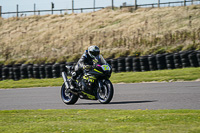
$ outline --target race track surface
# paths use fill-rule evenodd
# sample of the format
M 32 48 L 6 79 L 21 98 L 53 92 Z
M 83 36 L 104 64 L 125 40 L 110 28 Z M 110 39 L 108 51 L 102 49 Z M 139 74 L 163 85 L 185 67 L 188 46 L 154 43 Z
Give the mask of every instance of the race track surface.
M 10 110 L 33 109 L 125 109 L 132 110 L 143 109 L 141 110 L 148 109 L 152 110 L 156 109 L 200 109 L 200 82 L 172 82 L 170 83 L 145 83 L 123 84 L 114 84 L 115 91 L 114 96 L 110 104 L 101 104 L 97 101 L 86 100 L 80 99 L 78 101 L 75 105 L 65 105 L 62 101 L 60 95 L 60 87 L 53 87 L 35 88 L 13 89 L 0 89 L 0 110 Z

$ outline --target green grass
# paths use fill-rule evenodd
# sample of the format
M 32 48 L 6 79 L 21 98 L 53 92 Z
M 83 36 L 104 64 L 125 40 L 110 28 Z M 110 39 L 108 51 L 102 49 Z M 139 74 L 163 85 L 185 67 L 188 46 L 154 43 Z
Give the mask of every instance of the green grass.
M 115 83 L 123 82 L 128 83 L 146 82 L 157 81 L 159 82 L 164 81 L 170 82 L 173 81 L 190 81 L 200 79 L 200 67 L 196 68 L 186 68 L 182 69 L 164 70 L 155 71 L 139 72 L 126 72 L 113 74 L 113 75 L 111 78 L 112 82 Z
M 166 82 L 173 81 L 190 81 L 200 79 L 200 67 L 196 68 L 186 68 L 182 69 L 166 70 L 153 71 L 143 72 L 127 72 L 117 73 L 113 73 L 111 77 L 111 81 L 114 83 L 122 83 L 120 82 L 129 83 L 147 82 L 156 81 L 160 82 L 163 81 L 168 81 Z M 57 78 L 55 79 L 25 79 L 17 81 L 9 80 L 0 81 L 0 88 L 19 88 L 36 87 L 40 87 L 57 86 L 61 86 L 63 82 L 62 78 Z
M 90 132 L 93 133 L 104 132 L 102 133 L 111 132 L 115 133 L 130 132 L 147 132 L 152 133 L 159 132 L 172 132 L 181 133 L 188 132 L 195 133 L 200 132 L 200 110 L 16 110 L 8 111 L 0 111 L 0 133 L 23 132 L 39 132 L 43 133 L 48 132 L 55 132 L 59 133 L 66 132 L 81 132 L 86 133 Z

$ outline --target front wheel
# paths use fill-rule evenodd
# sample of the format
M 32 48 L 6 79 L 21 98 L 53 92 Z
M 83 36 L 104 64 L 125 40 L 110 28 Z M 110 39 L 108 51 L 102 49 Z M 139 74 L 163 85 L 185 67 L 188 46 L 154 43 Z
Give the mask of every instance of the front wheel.
M 70 90 L 65 87 L 65 83 L 64 83 L 61 88 L 61 98 L 64 103 L 69 105 L 70 104 L 75 104 L 77 102 L 78 98 L 78 96 L 70 92 Z
M 103 104 L 105 104 L 109 103 L 112 99 L 114 92 L 113 86 L 111 82 L 109 81 L 111 80 L 104 80 L 106 81 L 102 83 L 103 86 L 102 87 L 98 89 L 97 94 L 98 101 Z

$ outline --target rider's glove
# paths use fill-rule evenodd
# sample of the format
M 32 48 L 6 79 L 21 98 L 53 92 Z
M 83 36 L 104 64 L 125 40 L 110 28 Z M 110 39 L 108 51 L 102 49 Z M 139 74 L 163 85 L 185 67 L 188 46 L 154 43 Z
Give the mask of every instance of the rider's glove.
M 98 61 L 99 60 L 95 59 L 93 61 L 94 64 L 98 63 Z
M 84 64 L 83 69 L 88 70 L 91 68 L 91 65 L 85 65 Z

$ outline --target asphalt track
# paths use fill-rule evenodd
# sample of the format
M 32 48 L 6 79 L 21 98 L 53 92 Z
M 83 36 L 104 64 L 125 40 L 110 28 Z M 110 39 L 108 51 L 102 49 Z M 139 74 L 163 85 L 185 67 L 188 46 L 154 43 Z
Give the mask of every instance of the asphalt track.
M 80 99 L 78 101 L 75 105 L 65 105 L 62 101 L 60 97 L 60 87 L 53 87 L 35 88 L 13 89 L 0 89 L 0 110 L 6 110 L 37 109 L 123 109 L 132 110 L 143 109 L 141 110 L 148 109 L 154 110 L 161 109 L 200 109 L 200 82 L 172 82 L 170 83 L 145 83 L 123 84 L 114 84 L 115 93 L 113 99 L 110 104 L 101 104 L 97 101 L 86 100 Z

